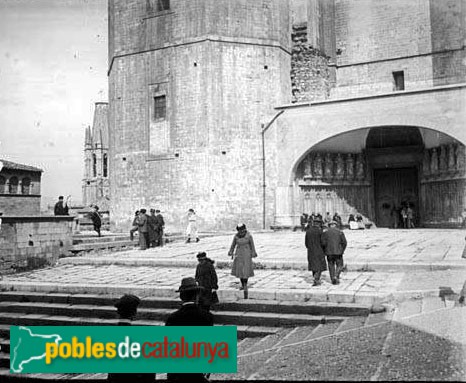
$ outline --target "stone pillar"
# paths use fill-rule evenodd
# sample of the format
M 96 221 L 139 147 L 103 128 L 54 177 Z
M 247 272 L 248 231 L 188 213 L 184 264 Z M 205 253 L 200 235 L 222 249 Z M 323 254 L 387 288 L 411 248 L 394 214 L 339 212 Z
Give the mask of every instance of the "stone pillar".
M 289 186 L 283 187 L 277 187 L 275 194 L 275 209 L 276 213 L 275 218 L 275 226 L 282 226 L 291 227 L 293 224 L 293 220 L 290 201 L 294 200 L 293 199 L 293 188 Z
M 441 145 L 439 149 L 439 167 L 440 173 L 445 173 L 447 170 L 447 148 L 445 145 Z

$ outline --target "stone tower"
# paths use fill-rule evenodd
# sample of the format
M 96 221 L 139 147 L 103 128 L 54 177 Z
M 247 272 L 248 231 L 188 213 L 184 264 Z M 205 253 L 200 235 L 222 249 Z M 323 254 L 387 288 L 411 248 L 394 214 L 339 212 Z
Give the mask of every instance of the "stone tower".
M 126 229 L 136 208 L 160 208 L 165 215 L 169 229 L 180 230 L 184 225 L 184 216 L 189 208 L 196 209 L 202 229 L 233 229 L 240 220 L 254 228 L 262 227 L 262 167 L 261 124 L 271 120 L 275 113 L 274 107 L 291 102 L 290 0 L 114 0 L 109 2 L 109 145 L 111 216 L 113 229 Z M 268 210 L 273 210 L 273 196 L 268 195 Z
M 93 126 L 86 128 L 85 139 L 85 173 L 82 185 L 83 205 L 88 206 L 91 204 L 97 204 L 101 210 L 108 210 L 109 206 L 108 149 L 108 103 L 98 102 L 95 106 Z

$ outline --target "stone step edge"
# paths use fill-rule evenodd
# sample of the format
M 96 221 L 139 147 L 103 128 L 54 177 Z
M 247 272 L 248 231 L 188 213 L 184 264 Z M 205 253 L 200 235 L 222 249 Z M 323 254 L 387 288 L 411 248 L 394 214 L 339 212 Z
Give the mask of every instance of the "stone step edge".
M 99 266 L 109 265 L 132 266 L 176 267 L 185 268 L 185 267 L 194 268 L 198 265 L 197 261 L 189 260 L 179 260 L 144 258 L 133 257 L 120 259 L 113 257 L 66 257 L 59 260 L 60 264 L 86 265 L 89 264 Z M 393 262 L 349 262 L 345 263 L 347 271 L 364 271 L 369 272 L 374 271 L 415 269 L 417 270 L 440 271 L 452 268 L 466 268 L 466 262 L 459 260 L 447 262 L 445 261 L 437 262 L 411 262 L 407 261 Z M 307 262 L 265 261 L 255 263 L 256 269 L 284 269 L 307 270 L 308 266 Z M 231 260 L 216 260 L 216 268 L 231 268 Z M 73 251 L 74 246 L 70 249 Z
M 352 303 L 342 303 L 310 301 L 301 302 L 270 300 L 243 300 L 241 301 L 230 301 L 221 302 L 215 309 L 219 311 L 238 311 L 233 309 L 228 310 L 229 306 L 236 307 L 245 311 L 267 312 L 290 313 L 301 313 L 296 311 L 315 310 L 331 310 L 340 312 L 343 311 L 346 315 L 339 313 L 340 316 L 350 316 L 355 315 L 359 316 L 369 314 L 371 306 L 367 305 Z M 46 304 L 53 303 L 92 305 L 104 306 L 107 304 L 111 306 L 120 296 L 114 296 L 90 294 L 75 294 L 53 293 L 46 294 L 39 292 L 8 291 L 10 292 L 0 292 L 0 302 L 33 303 L 41 302 Z M 170 308 L 178 308 L 181 302 L 178 298 L 176 300 L 164 297 L 147 297 L 142 300 L 140 308 L 149 308 L 163 304 Z M 27 301 L 17 301 L 27 297 Z
M 1 302 L 0 304 L 1 310 L 0 317 L 8 317 L 10 313 L 17 314 L 25 313 L 26 315 L 33 313 L 26 313 L 23 310 L 38 308 L 45 312 L 34 311 L 35 315 L 51 315 L 62 316 L 62 314 L 52 314 L 48 312 L 51 310 L 65 310 L 66 312 L 93 311 L 98 315 L 105 313 L 114 316 L 115 308 L 110 306 L 73 305 L 67 304 L 50 304 L 23 302 L 25 303 Z M 265 321 L 269 319 L 292 324 L 296 322 L 301 323 L 309 322 L 310 323 L 319 323 L 323 321 L 344 321 L 347 317 L 341 316 L 327 315 L 293 314 L 264 313 L 241 311 L 212 311 L 215 317 L 224 320 L 232 321 L 233 318 L 241 317 L 243 320 L 248 318 L 252 319 L 261 319 Z M 151 308 L 142 308 L 138 309 L 138 315 L 168 316 L 175 311 L 173 309 Z M 70 316 L 70 314 L 66 314 L 63 316 Z M 81 314 L 76 317 L 83 317 Z M 88 318 L 94 318 L 93 316 Z
M 343 303 L 352 303 L 370 305 L 385 303 L 393 300 L 393 291 L 387 291 L 372 292 L 364 291 L 361 292 L 340 290 L 336 288 L 330 288 L 326 291 L 308 289 L 281 289 L 277 290 L 265 289 L 249 289 L 249 301 L 256 299 L 265 300 L 290 301 L 307 301 Z M 120 295 L 131 293 L 143 298 L 150 296 L 166 297 L 174 299 L 178 298 L 178 293 L 176 293 L 174 288 L 151 287 L 136 285 L 99 285 L 77 284 L 40 283 L 32 282 L 14 282 L 0 281 L 0 291 L 25 291 L 51 293 L 63 293 L 78 294 L 84 291 L 91 294 L 109 294 Z M 243 300 L 243 292 L 238 290 L 219 290 L 218 294 L 220 301 L 234 301 Z
M 114 326 L 118 324 L 118 319 L 100 319 L 84 317 L 74 318 L 56 315 L 48 315 L 26 314 L 21 317 L 21 318 L 44 321 L 53 323 L 67 320 L 67 326 Z M 276 326 L 236 325 L 239 338 L 252 338 L 263 337 L 275 334 L 282 330 L 285 327 Z M 132 326 L 165 326 L 165 322 L 161 321 L 154 321 L 136 320 L 132 322 Z M 9 331 L 10 326 L 35 326 L 33 325 L 22 325 L 0 324 L 0 328 L 2 332 Z M 0 344 L 9 344 L 10 340 L 8 337 L 0 336 Z M 215 324 L 214 326 L 233 326 L 231 325 Z M 74 320 L 78 321 L 82 324 L 72 324 Z

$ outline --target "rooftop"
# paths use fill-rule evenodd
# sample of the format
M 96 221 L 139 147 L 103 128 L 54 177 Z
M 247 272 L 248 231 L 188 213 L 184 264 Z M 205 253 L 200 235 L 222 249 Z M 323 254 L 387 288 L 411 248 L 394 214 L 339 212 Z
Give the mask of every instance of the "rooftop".
M 43 172 L 43 170 L 39 168 L 27 165 L 17 163 L 1 159 L 0 160 L 0 170 L 3 168 L 5 169 L 16 170 L 26 171 L 33 172 Z

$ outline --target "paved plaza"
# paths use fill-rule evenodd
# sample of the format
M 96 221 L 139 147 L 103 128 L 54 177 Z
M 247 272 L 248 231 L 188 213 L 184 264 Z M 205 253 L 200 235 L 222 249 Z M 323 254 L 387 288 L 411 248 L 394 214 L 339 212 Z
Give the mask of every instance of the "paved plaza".
M 464 232 L 460 230 L 427 229 L 405 230 L 374 229 L 357 231 L 345 231 L 348 241 L 348 247 L 344 257 L 347 271 L 342 274 L 341 285 L 331 285 L 327 271 L 322 286 L 312 287 L 312 277 L 307 267 L 304 232 L 263 232 L 253 233 L 257 251 L 255 276 L 250 279 L 250 299 L 306 301 L 370 304 L 381 303 L 421 296 L 438 296 L 441 289 L 458 293 L 462 286 L 466 272 L 466 259 L 461 257 L 465 245 Z M 177 297 L 175 292 L 181 278 L 193 275 L 197 262 L 195 256 L 200 250 L 216 261 L 220 289 L 219 294 L 221 300 L 237 300 L 242 298 L 238 280 L 230 274 L 231 259 L 227 256 L 233 234 L 204 237 L 199 243 L 173 242 L 162 248 L 101 253 L 61 259 L 55 267 L 13 275 L 5 276 L 0 283 L 2 289 L 75 293 L 84 291 L 89 293 L 120 294 L 130 291 L 143 297 L 151 296 Z

